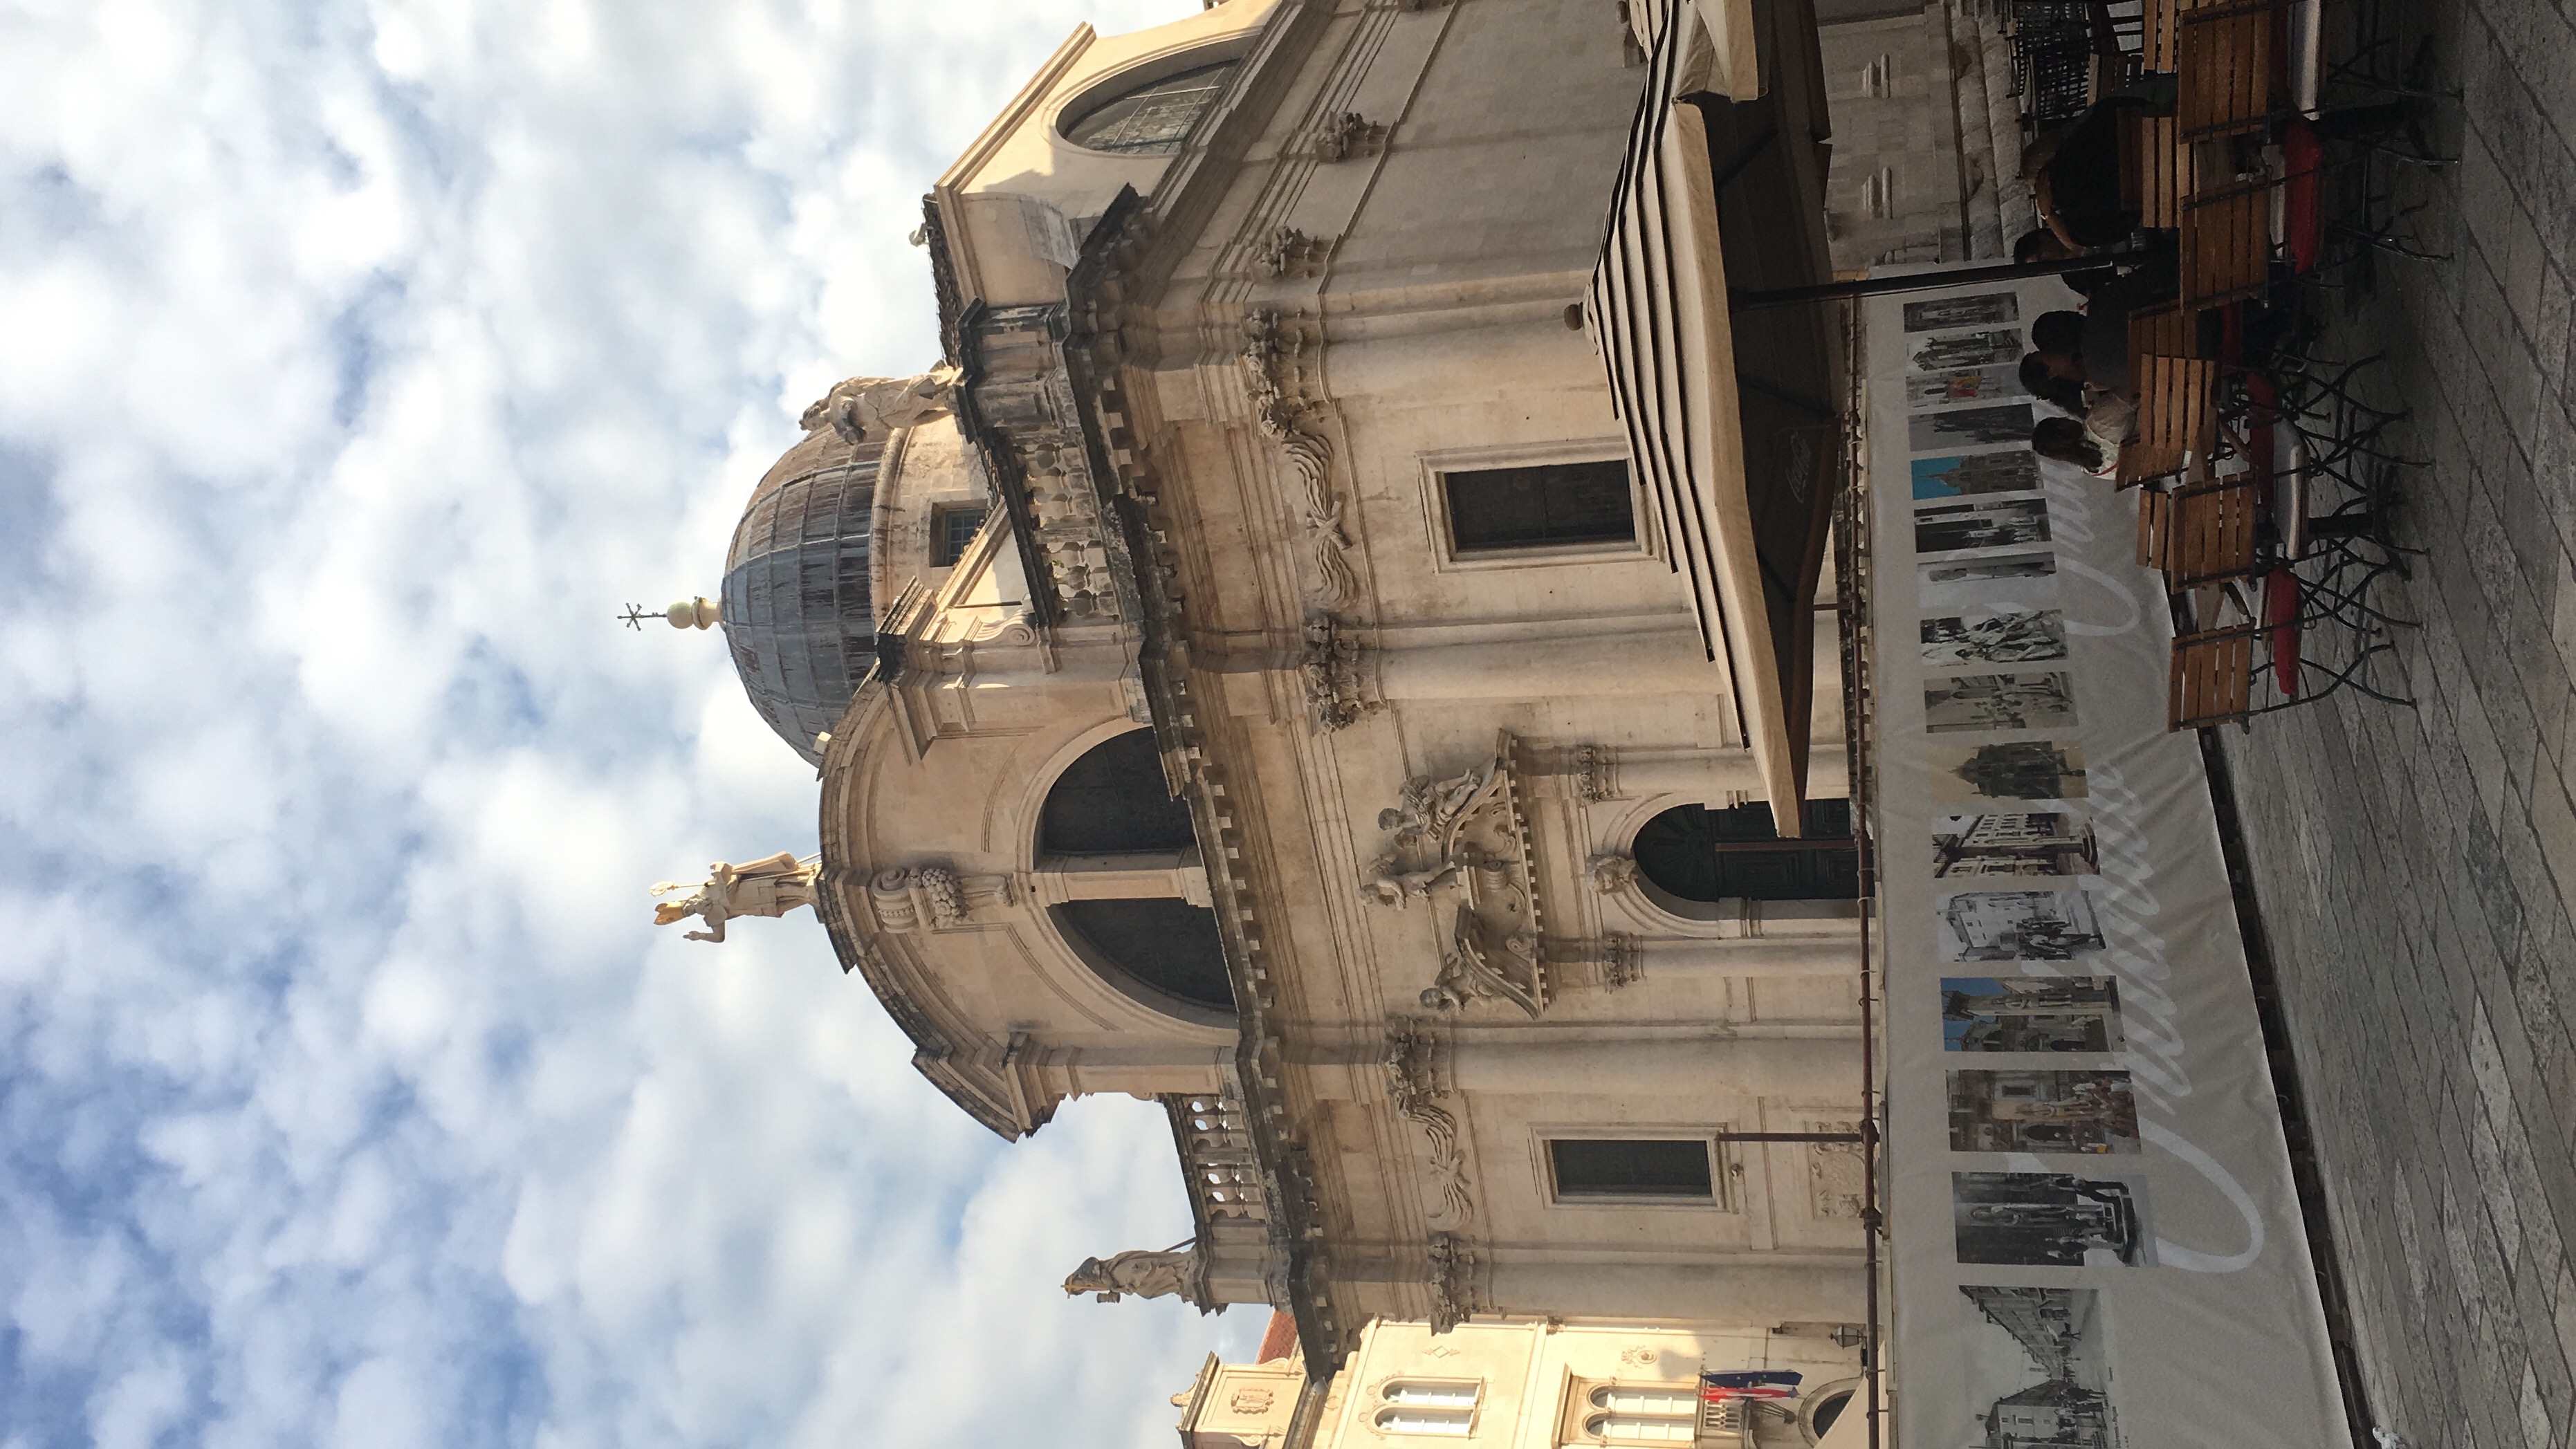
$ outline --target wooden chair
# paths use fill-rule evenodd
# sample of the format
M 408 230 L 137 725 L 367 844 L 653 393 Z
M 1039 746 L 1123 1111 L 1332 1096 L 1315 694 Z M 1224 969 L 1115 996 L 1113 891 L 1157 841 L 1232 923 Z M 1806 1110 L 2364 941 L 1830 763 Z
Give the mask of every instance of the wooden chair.
M 2193 8 L 2192 0 L 2144 0 L 2141 19 L 2142 46 L 2141 57 L 2144 70 L 2151 72 L 2172 73 L 2176 68 L 2180 25 L 2184 14 Z
M 2141 490 L 2139 498 L 2138 540 L 2137 562 L 2140 566 L 2164 570 L 2171 566 L 2170 496 L 2159 490 L 2150 488 Z
M 2174 731 L 2243 720 L 2253 712 L 2252 700 L 2256 647 L 2264 626 L 2248 623 L 2221 628 L 2176 635 L 2169 673 L 2168 729 Z
M 2184 202 L 2179 220 L 2180 297 L 2183 308 L 2194 311 L 2261 294 L 2269 277 L 2271 200 L 2277 184 L 2268 180 L 2234 185 L 2192 197 Z
M 2252 4 L 2201 7 L 2182 15 L 2176 36 L 2177 116 L 2185 140 L 2245 131 L 2261 125 L 2271 114 L 2273 5 L 2267 0 Z
M 2215 443 L 2216 426 L 2213 397 L 2218 365 L 2202 359 L 2156 354 L 2134 355 L 2130 375 L 2138 390 L 2138 437 L 2122 449 L 2116 480 L 2121 488 L 2179 471 L 2192 455 L 2206 457 Z
M 2139 212 L 2142 228 L 2166 231 L 2178 227 L 2185 187 L 2185 154 L 2178 145 L 2176 117 L 2133 110 L 2121 115 L 2119 134 L 2122 208 Z
M 2175 489 L 2168 496 L 2164 567 L 2169 593 L 2181 593 L 2198 586 L 2251 577 L 2266 566 L 2259 560 L 2257 528 L 2262 481 L 2250 473 Z

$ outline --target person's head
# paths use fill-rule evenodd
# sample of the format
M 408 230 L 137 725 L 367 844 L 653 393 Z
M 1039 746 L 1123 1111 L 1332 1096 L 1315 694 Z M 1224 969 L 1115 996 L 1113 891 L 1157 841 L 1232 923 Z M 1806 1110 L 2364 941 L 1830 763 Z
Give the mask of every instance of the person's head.
M 2085 317 L 2081 313 L 2065 310 L 2045 312 L 2032 322 L 2030 329 L 2030 344 L 2033 352 L 2072 359 L 2080 352 L 2085 328 Z
M 2093 473 L 2104 472 L 2114 462 L 2101 443 L 2081 423 L 2071 418 L 2049 418 L 2040 421 L 2033 430 L 2031 447 L 2039 456 L 2073 464 Z
M 2049 356 L 2034 352 L 2023 355 L 2019 369 L 2019 379 L 2024 389 L 2034 396 L 2071 413 L 2081 414 L 2084 410 L 2083 388 L 2080 381 L 2060 375 Z
M 2013 251 L 2016 264 L 2028 265 L 2037 262 L 2062 260 L 2072 257 L 2077 253 L 2046 227 L 2036 227 L 2024 233 L 2016 240 Z

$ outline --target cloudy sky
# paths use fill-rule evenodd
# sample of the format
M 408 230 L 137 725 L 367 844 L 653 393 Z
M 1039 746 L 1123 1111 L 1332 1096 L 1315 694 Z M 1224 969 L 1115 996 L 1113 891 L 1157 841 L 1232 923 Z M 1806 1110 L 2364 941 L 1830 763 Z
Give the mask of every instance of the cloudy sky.
M 1188 1228 L 1162 1116 L 1142 1103 L 1081 1102 L 1016 1148 L 978 1129 L 911 1072 L 904 1043 L 809 921 L 754 923 L 718 949 L 649 926 L 649 883 L 814 842 L 812 775 L 751 714 L 711 637 L 620 631 L 615 609 L 712 590 L 737 505 L 813 395 L 842 374 L 916 371 L 937 355 L 926 261 L 905 243 L 927 184 L 1078 20 L 1114 33 L 1194 13 L 1198 0 L 377 0 L 4 0 L 0 16 L 0 850 L 0 1445 L 1133 1445 L 1167 1442 L 1171 1394 L 1210 1348 L 1247 1350 L 1261 1323 L 1162 1303 L 1067 1303 L 1053 1284 L 1086 1253 L 1168 1245 Z

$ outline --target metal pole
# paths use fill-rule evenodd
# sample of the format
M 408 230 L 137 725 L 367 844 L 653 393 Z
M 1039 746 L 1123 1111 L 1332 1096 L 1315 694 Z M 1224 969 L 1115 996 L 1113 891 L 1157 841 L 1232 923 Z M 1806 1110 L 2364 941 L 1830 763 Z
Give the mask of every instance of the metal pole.
M 2016 281 L 2114 265 L 2138 259 L 2143 253 L 2122 251 L 2040 262 L 2003 264 L 1775 289 L 1729 289 L 1730 312 L 1736 313 L 1817 302 L 1940 289 L 1979 283 Z

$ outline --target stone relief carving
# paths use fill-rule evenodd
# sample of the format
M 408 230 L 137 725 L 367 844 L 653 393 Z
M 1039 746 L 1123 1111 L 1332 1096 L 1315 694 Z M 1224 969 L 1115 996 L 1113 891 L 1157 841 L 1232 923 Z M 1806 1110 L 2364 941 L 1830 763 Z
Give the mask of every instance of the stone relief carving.
M 895 429 L 908 428 L 952 412 L 955 388 L 963 375 L 956 366 L 944 364 L 911 378 L 852 377 L 834 385 L 826 395 L 809 406 L 800 417 L 800 425 L 808 434 L 828 424 L 845 443 L 855 445 L 870 437 L 882 438 Z
M 1275 279 L 1309 276 L 1318 269 L 1331 250 L 1332 240 L 1315 238 L 1295 227 L 1283 225 L 1276 228 L 1256 249 L 1253 258 L 1263 275 Z
M 1205 1311 L 1203 1284 L 1205 1261 L 1195 1242 L 1185 1242 L 1163 1251 L 1130 1250 L 1105 1259 L 1088 1257 L 1063 1283 L 1067 1296 L 1090 1292 L 1100 1302 L 1114 1302 L 1126 1295 L 1144 1298 L 1178 1296 Z
M 1427 1035 L 1401 1028 L 1389 1033 L 1385 1066 L 1390 1099 L 1399 1113 L 1422 1128 L 1429 1144 L 1429 1184 L 1435 1218 L 1444 1217 L 1454 1226 L 1463 1226 L 1472 1218 L 1474 1210 L 1454 1116 L 1433 1101 L 1440 1095 L 1435 1063 L 1436 1041 Z
M 1368 866 L 1361 887 L 1363 900 L 1400 907 L 1449 888 L 1462 887 L 1465 893 L 1439 973 L 1420 999 L 1437 1010 L 1456 1010 L 1478 1000 L 1504 999 L 1534 1018 L 1543 1010 L 1550 991 L 1542 946 L 1543 929 L 1526 814 L 1513 761 L 1515 742 L 1507 731 L 1498 735 L 1495 757 L 1479 767 L 1438 782 L 1421 775 L 1404 782 L 1398 804 L 1380 812 L 1377 824 L 1391 838 Z
M 1007 875 L 961 875 L 943 864 L 927 864 L 913 868 L 882 870 L 869 883 L 869 898 L 882 928 L 893 933 L 908 933 L 924 929 L 948 929 L 969 924 L 976 910 L 987 905 L 1009 906 L 1015 902 L 1014 884 Z
M 1588 802 L 1597 803 L 1617 798 L 1616 753 L 1611 746 L 1587 743 L 1574 747 L 1571 760 L 1578 797 Z
M 1594 889 L 1601 894 L 1613 894 L 1632 885 L 1638 877 L 1638 868 L 1632 856 L 1618 851 L 1594 854 L 1587 863 L 1587 877 Z
M 1815 1142 L 1807 1144 L 1807 1167 L 1812 1212 L 1820 1219 L 1860 1220 L 1864 1217 L 1866 1190 L 1864 1144 L 1857 1142 Z M 1816 1122 L 1808 1130 L 1830 1134 L 1855 1134 L 1860 1128 L 1854 1122 Z
M 1316 132 L 1313 149 L 1318 160 L 1331 163 L 1377 154 L 1384 150 L 1389 130 L 1384 124 L 1370 121 L 1357 112 L 1344 112 L 1324 123 Z
M 1230 1411 L 1239 1415 L 1255 1415 L 1267 1413 L 1274 1402 L 1273 1391 L 1266 1387 L 1247 1387 L 1237 1389 L 1230 1398 Z
M 1468 1241 L 1454 1234 L 1437 1231 L 1430 1233 L 1426 1253 L 1426 1267 L 1431 1301 L 1430 1324 L 1433 1334 L 1444 1334 L 1484 1307 L 1475 1282 L 1479 1258 Z
M 656 898 L 684 891 L 692 892 L 679 901 L 663 901 L 656 906 L 655 921 L 658 925 L 674 924 L 693 916 L 703 920 L 708 930 L 685 932 L 687 939 L 719 943 L 726 939 L 726 921 L 745 916 L 779 917 L 794 909 L 813 906 L 820 859 L 800 860 L 788 851 L 770 857 L 740 865 L 723 862 L 711 863 L 708 880 L 695 887 L 673 882 L 659 882 L 651 889 Z
M 1552 944 L 1550 959 L 1558 964 L 1550 968 L 1554 983 L 1568 987 L 1592 987 L 1613 992 L 1643 979 L 1642 951 L 1635 937 L 1619 933 L 1609 933 L 1598 939 Z
M 1247 317 L 1244 371 L 1257 425 L 1279 447 L 1295 480 L 1295 503 L 1314 580 L 1308 591 L 1309 599 L 1325 611 L 1338 608 L 1357 598 L 1360 584 L 1347 556 L 1353 545 L 1343 522 L 1344 501 L 1332 486 L 1330 452 L 1323 438 L 1302 422 L 1310 408 L 1298 380 L 1300 361 L 1310 345 L 1303 329 L 1286 323 L 1274 309 L 1257 309 Z
M 1299 670 L 1304 697 L 1314 728 L 1327 734 L 1345 728 L 1376 707 L 1363 697 L 1361 678 L 1361 644 L 1343 633 L 1341 622 L 1326 612 L 1310 616 L 1304 627 L 1304 644 Z
M 1544 978 L 1534 938 L 1524 934 L 1502 938 L 1499 942 L 1490 939 L 1471 906 L 1460 906 L 1451 948 L 1443 955 L 1438 976 L 1419 996 L 1423 1005 L 1442 1011 L 1457 1010 L 1476 1000 L 1501 999 L 1517 1007 L 1534 1020 L 1543 1013 Z

